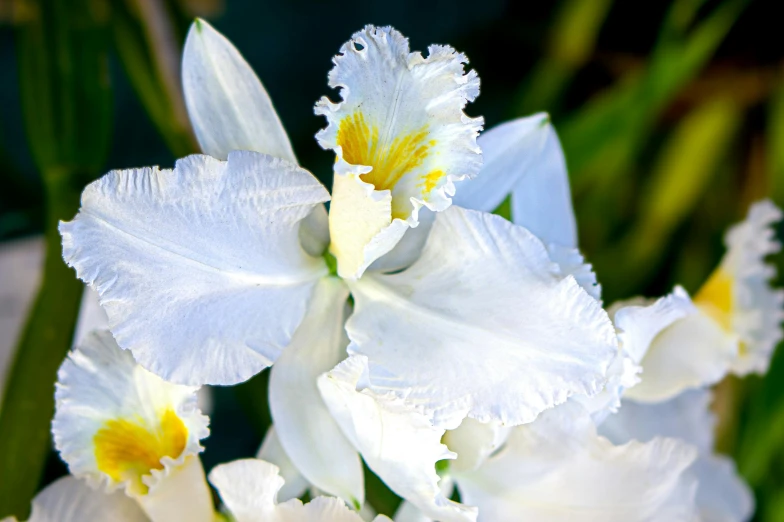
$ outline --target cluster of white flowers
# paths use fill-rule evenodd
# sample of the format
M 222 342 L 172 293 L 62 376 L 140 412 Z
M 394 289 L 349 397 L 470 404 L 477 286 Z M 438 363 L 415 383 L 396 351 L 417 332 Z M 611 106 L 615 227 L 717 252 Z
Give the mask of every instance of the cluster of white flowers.
M 727 236 L 727 255 L 693 299 L 681 287 L 659 300 L 636 299 L 604 308 L 595 275 L 579 251 L 565 163 L 557 136 L 544 113 L 509 122 L 482 133 L 483 119 L 467 117 L 462 110 L 480 93 L 477 73 L 465 71 L 466 57 L 447 46 L 431 45 L 426 56 L 409 50 L 408 40 L 392 28 L 369 26 L 353 35 L 335 58 L 328 85 L 339 89 L 340 101 L 320 100 L 314 110 L 328 121 L 316 140 L 336 155 L 332 196 L 298 161 L 264 87 L 236 49 L 207 23 L 196 21 L 187 37 L 183 67 L 184 94 L 203 154 L 180 159 L 172 170 L 145 168 L 110 172 L 84 190 L 80 214 L 61 226 L 64 259 L 98 294 L 111 330 L 93 331 L 74 349 L 59 371 L 52 436 L 72 475 L 47 487 L 34 501 L 32 521 L 388 521 L 365 504 L 363 462 L 405 501 L 394 515 L 396 521 L 665 521 L 740 522 L 752 516 L 753 498 L 729 459 L 714 453 L 710 387 L 729 373 L 764 372 L 781 334 L 784 294 L 770 287 L 773 270 L 763 259 L 778 248 L 771 226 L 782 214 L 770 201 L 759 202 Z M 208 475 L 222 502 L 217 509 L 198 455 L 210 430 L 195 397 L 200 386 L 239 384 L 271 365 L 269 400 L 273 423 L 257 458 L 217 465 Z M 511 222 L 489 212 L 511 197 Z

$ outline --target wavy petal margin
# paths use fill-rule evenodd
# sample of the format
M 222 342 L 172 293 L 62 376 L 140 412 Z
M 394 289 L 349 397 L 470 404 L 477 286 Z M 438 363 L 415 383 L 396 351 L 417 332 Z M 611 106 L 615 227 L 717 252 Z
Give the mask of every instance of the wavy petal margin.
M 331 251 L 337 257 L 339 276 L 357 279 L 373 261 L 393 248 L 407 228 L 418 226 L 418 211 L 423 205 L 434 211 L 442 211 L 450 205 L 456 181 L 476 175 L 481 168 L 481 152 L 476 140 L 483 123 L 482 118 L 468 118 L 462 109 L 479 94 L 479 79 L 474 71 L 465 73 L 464 68 L 467 58 L 449 46 L 430 45 L 427 58 L 418 52 L 410 52 L 408 40 L 391 27 L 366 26 L 341 47 L 340 53 L 333 59 L 335 66 L 329 74 L 329 87 L 340 88 L 341 102 L 333 103 L 325 97 L 316 104 L 315 113 L 327 117 L 328 126 L 315 135 L 321 146 L 336 152 L 335 177 L 330 214 Z

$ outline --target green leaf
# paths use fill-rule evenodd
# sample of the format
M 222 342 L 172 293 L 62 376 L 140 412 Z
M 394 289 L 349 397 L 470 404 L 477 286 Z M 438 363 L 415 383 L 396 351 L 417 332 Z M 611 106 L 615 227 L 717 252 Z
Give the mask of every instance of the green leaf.
M 549 39 L 545 54 L 532 73 L 530 80 L 525 86 L 516 112 L 521 115 L 526 115 L 537 111 L 552 110 L 577 71 L 583 66 L 593 53 L 599 31 L 612 5 L 612 0 L 567 0 L 561 4 L 554 22 L 549 31 Z
M 48 185 L 54 196 L 50 198 L 45 237 L 46 250 L 43 281 L 9 370 L 0 416 L 0 447 L 4 448 L 0 455 L 0 517 L 14 515 L 26 521 L 32 498 L 37 490 L 45 461 L 50 449 L 50 424 L 54 411 L 54 386 L 57 370 L 71 345 L 83 286 L 62 260 L 59 234 L 57 224 L 60 218 L 70 217 L 78 210 L 81 185 L 71 183 L 69 174 L 63 172 L 58 175 L 50 172 Z
M 678 0 L 672 5 L 649 63 L 643 70 L 631 72 L 616 85 L 593 99 L 577 114 L 559 126 L 559 132 L 569 163 L 575 192 L 580 193 L 590 187 L 600 190 L 628 171 L 652 132 L 657 117 L 678 92 L 702 70 L 728 32 L 746 4 L 748 0 L 730 0 L 719 6 L 690 31 L 685 31 L 701 2 L 692 0 Z
M 602 272 L 601 266 L 617 266 L 617 259 L 624 259 L 624 265 L 634 268 L 602 282 L 611 291 L 624 295 L 624 291 L 630 291 L 652 274 L 658 266 L 673 232 L 695 209 L 701 198 L 711 186 L 711 182 L 724 159 L 741 121 L 741 109 L 731 99 L 721 97 L 708 100 L 686 115 L 666 141 L 653 167 L 651 176 L 642 189 L 637 220 L 619 244 L 600 254 L 596 262 L 598 272 Z
M 35 0 L 28 3 L 26 11 L 29 15 L 22 20 L 16 33 L 22 108 L 27 135 L 33 157 L 41 173 L 57 172 L 58 177 L 65 167 L 70 174 L 94 176 L 103 166 L 111 138 L 111 94 L 107 52 L 109 8 L 105 0 Z
M 175 157 L 182 157 L 199 151 L 199 147 L 191 128 L 184 101 L 180 79 L 181 43 L 184 39 L 174 21 L 174 16 L 166 2 L 150 2 L 138 0 L 112 0 L 113 9 L 112 30 L 115 46 L 125 71 L 148 114 Z
M 767 143 L 766 149 L 768 154 L 767 162 L 770 193 L 774 201 L 780 206 L 784 206 L 784 149 L 781 145 L 784 141 L 784 83 L 782 83 L 774 93 L 769 103 Z
M 42 284 L 8 374 L 0 417 L 0 469 L 0 516 L 14 515 L 26 520 L 50 448 L 49 431 L 54 409 L 54 386 L 57 370 L 70 347 L 83 286 L 63 262 L 57 224 L 60 219 L 70 219 L 77 212 L 82 186 L 100 173 L 110 143 L 111 100 L 107 52 L 109 6 L 102 0 L 32 0 L 26 3 L 26 17 L 20 21 L 16 37 L 23 116 L 33 157 L 42 174 L 47 202 L 45 229 L 46 251 Z

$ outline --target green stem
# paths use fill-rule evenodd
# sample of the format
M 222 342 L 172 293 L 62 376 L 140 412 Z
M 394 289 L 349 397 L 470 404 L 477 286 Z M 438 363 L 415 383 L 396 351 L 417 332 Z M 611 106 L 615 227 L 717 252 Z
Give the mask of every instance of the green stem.
M 0 410 L 0 519 L 12 514 L 24 521 L 28 516 L 31 501 L 37 490 L 47 456 L 50 450 L 50 425 L 54 410 L 54 386 L 58 369 L 71 345 L 83 287 L 62 259 L 60 236 L 57 227 L 60 219 L 71 219 L 78 209 L 81 187 L 75 186 L 73 180 L 80 178 L 69 172 L 47 172 L 47 217 L 45 233 L 46 253 L 41 287 L 16 351 L 12 365 L 9 369 L 3 403 Z

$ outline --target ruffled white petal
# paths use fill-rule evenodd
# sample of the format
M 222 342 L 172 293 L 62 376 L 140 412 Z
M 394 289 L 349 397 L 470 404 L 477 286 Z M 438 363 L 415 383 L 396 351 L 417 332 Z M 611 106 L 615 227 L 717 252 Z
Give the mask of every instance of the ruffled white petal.
M 685 390 L 712 385 L 724 377 L 737 356 L 737 340 L 727 336 L 712 319 L 701 313 L 692 313 L 674 322 L 663 330 L 655 337 L 641 362 L 642 370 L 640 383 L 625 391 L 624 397 L 644 402 L 658 402 L 673 398 Z
M 364 502 L 363 470 L 359 455 L 343 434 L 325 405 L 316 384 L 318 376 L 331 369 L 346 357 L 347 338 L 343 329 L 348 289 L 339 278 L 322 278 L 316 285 L 305 317 L 292 338 L 291 344 L 285 349 L 272 368 L 270 378 L 269 399 L 270 409 L 278 438 L 287 455 L 308 481 L 328 494 L 341 497 L 350 505 L 361 506 Z
M 640 382 L 639 375 L 641 368 L 620 348 L 606 373 L 606 382 L 602 391 L 592 396 L 578 395 L 571 397 L 570 401 L 578 403 L 589 413 L 596 424 L 600 424 L 610 413 L 617 411 L 621 404 L 621 398 L 625 390 Z
M 732 363 L 732 371 L 737 374 L 762 373 L 767 370 L 773 350 L 783 337 L 782 326 L 784 319 L 784 290 L 771 288 L 771 282 L 776 276 L 776 270 L 774 266 L 765 262 L 767 256 L 780 250 L 781 244 L 775 238 L 774 224 L 782 219 L 782 212 L 770 200 L 763 200 L 752 205 L 745 220 L 731 228 L 726 235 L 725 242 L 728 250 L 718 270 L 718 277 L 727 276 L 731 282 L 731 295 L 726 298 L 729 310 L 722 310 L 724 303 L 710 302 L 717 296 L 706 296 L 700 291 L 695 297 L 695 303 L 709 314 L 718 312 L 720 323 L 722 312 L 730 312 L 725 325 L 739 338 L 740 346 L 737 359 Z M 718 305 L 719 310 L 711 309 Z
M 59 479 L 48 486 L 33 499 L 32 506 L 32 511 L 28 522 L 81 522 L 90 521 L 113 522 L 147 522 L 148 518 L 134 501 L 119 492 L 108 494 L 91 488 L 82 481 L 71 476 L 67 476 Z
M 633 442 L 618 447 L 597 434 L 589 415 L 576 404 L 568 404 L 544 413 L 533 423 L 515 428 L 505 446 L 474 472 L 457 475 L 455 479 L 463 500 L 479 506 L 481 520 L 497 522 L 528 520 L 540 522 L 627 522 L 632 520 L 636 522 L 691 522 L 696 520 L 694 497 L 696 483 L 684 472 L 696 458 L 696 449 L 675 440 L 659 438 L 646 444 Z
M 368 359 L 362 356 L 351 356 L 331 371 L 319 378 L 318 385 L 328 407 L 348 438 L 360 452 L 368 466 L 398 495 L 414 504 L 428 516 L 444 522 L 476 521 L 476 510 L 454 502 L 445 497 L 439 487 L 439 477 L 434 467 L 437 461 L 456 457 L 440 441 L 445 431 L 432 426 L 425 417 L 391 394 L 379 394 L 365 387 L 368 370 Z
M 197 454 L 203 450 L 199 441 L 209 435 L 208 420 L 198 409 L 195 388 L 168 383 L 136 364 L 130 353 L 119 348 L 108 331 L 97 331 L 88 335 L 83 343 L 69 355 L 59 370 L 55 396 L 56 408 L 52 429 L 55 445 L 74 476 L 86 478 L 95 488 L 105 484 L 108 490 L 123 488 L 132 496 L 151 494 L 164 487 L 168 476 L 191 460 L 198 462 Z M 191 504 L 198 504 L 200 492 L 195 488 L 188 497 Z M 205 483 L 203 492 L 209 498 Z M 177 449 L 179 454 L 166 453 Z
M 254 459 L 244 459 L 216 466 L 211 472 L 209 479 L 218 491 L 224 503 L 237 522 L 362 522 L 362 518 L 357 513 L 352 511 L 339 499 L 332 497 L 319 497 L 304 505 L 296 498 L 278 505 L 276 496 L 283 484 L 283 479 L 279 476 L 277 467 L 262 460 Z M 374 522 L 382 522 L 389 519 L 380 515 Z
M 715 417 L 709 409 L 711 394 L 706 390 L 689 390 L 670 400 L 657 404 L 643 404 L 625 399 L 618 413 L 609 417 L 599 428 L 599 432 L 618 444 L 633 440 L 646 442 L 658 436 L 675 437 L 694 445 L 699 449 L 700 455 L 688 471 L 699 481 L 696 499 L 702 522 L 745 522 L 751 517 L 754 507 L 754 500 L 750 489 L 738 475 L 732 460 L 713 453 Z
M 424 206 L 437 212 L 450 206 L 455 181 L 474 176 L 481 168 L 481 152 L 475 140 L 482 125 L 482 118 L 467 118 L 462 109 L 479 94 L 479 81 L 475 72 L 464 73 L 466 57 L 447 46 L 432 45 L 426 58 L 418 52 L 410 53 L 407 39 L 392 28 L 367 26 L 341 48 L 329 77 L 329 87 L 340 88 L 341 102 L 333 103 L 324 97 L 316 106 L 316 113 L 327 117 L 328 126 L 316 135 L 321 146 L 336 151 L 335 179 L 330 214 L 331 250 L 338 260 L 339 274 L 347 279 L 360 277 L 369 264 L 395 246 L 406 228 L 418 225 L 418 209 Z
M 601 390 L 609 364 L 618 350 L 613 326 L 597 301 L 589 296 L 570 276 L 563 276 L 558 266 L 551 262 L 542 243 L 528 231 L 497 216 L 453 207 L 438 215 L 421 257 L 408 270 L 392 275 L 370 274 L 350 284 L 356 307 L 347 324 L 351 352 L 366 355 L 370 361 L 369 386 L 380 392 L 391 391 L 424 411 L 438 427 L 454 429 L 466 415 L 484 422 L 494 419 L 511 425 L 529 422 L 541 412 L 576 394 L 591 395 Z
M 609 309 L 616 327 L 623 351 L 630 356 L 633 361 L 638 364 L 642 363 L 656 337 L 664 330 L 678 320 L 697 312 L 688 295 L 682 287 L 676 287 L 672 293 L 653 302 L 643 299 L 637 299 L 616 303 Z
M 79 277 L 97 289 L 119 345 L 132 351 L 141 365 L 172 382 L 191 384 L 232 384 L 246 379 L 273 363 L 303 317 L 315 281 L 327 272 L 325 262 L 304 254 L 298 238 L 300 221 L 329 196 L 323 186 L 309 173 L 279 159 L 257 153 L 232 152 L 227 163 L 199 154 L 178 161 L 173 171 L 153 168 L 111 172 L 86 188 L 82 196 L 82 208 L 73 221 L 61 224 L 64 260 L 76 269 Z
M 255 458 L 266 461 L 278 467 L 280 476 L 284 479 L 284 484 L 279 491 L 277 497 L 280 502 L 285 501 L 302 496 L 310 486 L 307 480 L 296 467 L 285 452 L 275 431 L 274 426 L 270 426 L 260 447 Z
M 249 65 L 231 43 L 204 20 L 198 19 L 190 27 L 183 53 L 182 76 L 184 96 L 189 115 L 198 140 L 204 153 L 224 161 L 232 150 L 249 150 L 263 153 L 297 163 L 287 135 L 264 87 Z
M 584 257 L 577 248 L 575 248 L 554 243 L 548 243 L 546 247 L 551 260 L 558 264 L 563 275 L 569 275 L 573 276 L 578 284 L 592 297 L 597 300 L 601 300 L 601 288 L 591 264 L 585 262 Z
M 457 429 L 446 431 L 443 440 L 449 449 L 457 454 L 457 458 L 451 462 L 449 467 L 450 473 L 458 474 L 463 472 L 476 470 L 496 451 L 505 443 L 512 430 L 496 421 L 483 423 L 470 418 L 465 418 Z

